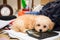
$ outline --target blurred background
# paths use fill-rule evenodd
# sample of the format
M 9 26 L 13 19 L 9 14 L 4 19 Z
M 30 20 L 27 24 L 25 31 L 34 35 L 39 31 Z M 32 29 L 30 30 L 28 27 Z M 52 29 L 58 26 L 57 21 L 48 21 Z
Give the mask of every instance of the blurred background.
M 23 0 L 0 0 L 0 5 L 5 4 L 7 4 L 11 6 L 13 10 L 13 14 L 18 10 L 19 10 L 23 9 L 22 4 L 23 6 L 22 1 Z M 42 5 L 42 6 L 49 2 L 54 1 L 52 0 L 24 0 L 26 4 L 29 8 L 30 11 L 34 9 L 32 8 L 34 8 L 38 5 Z

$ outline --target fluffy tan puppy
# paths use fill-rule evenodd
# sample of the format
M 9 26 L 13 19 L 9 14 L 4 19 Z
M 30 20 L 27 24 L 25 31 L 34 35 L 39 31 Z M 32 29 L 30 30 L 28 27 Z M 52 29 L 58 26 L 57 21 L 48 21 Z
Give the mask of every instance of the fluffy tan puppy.
M 40 31 L 45 32 L 48 30 L 52 30 L 54 26 L 54 22 L 52 22 L 52 21 L 49 17 L 42 15 L 41 15 L 37 16 L 37 18 L 35 20 L 36 24 L 35 22 L 35 30 L 39 32 L 42 32 Z
M 11 28 L 16 31 L 19 32 L 26 32 L 26 30 L 34 29 L 38 32 L 43 31 L 41 32 L 46 32 L 48 30 L 52 30 L 54 25 L 55 24 L 51 21 L 49 17 L 42 15 L 37 15 L 39 16 L 34 15 L 30 15 L 26 14 L 28 15 L 23 15 L 18 17 L 15 19 Z
M 36 16 L 35 15 L 31 15 L 27 14 L 28 15 L 23 15 L 18 17 L 15 19 L 11 28 L 16 31 L 19 32 L 26 32 L 26 30 L 31 29 L 33 29 L 35 22 L 34 24 L 35 20 L 34 20 Z

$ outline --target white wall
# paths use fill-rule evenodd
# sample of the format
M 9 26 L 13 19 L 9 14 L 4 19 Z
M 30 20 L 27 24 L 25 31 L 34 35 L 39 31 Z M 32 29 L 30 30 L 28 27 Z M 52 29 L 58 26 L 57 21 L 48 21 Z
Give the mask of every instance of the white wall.
M 14 13 L 14 15 L 17 9 L 17 0 L 7 0 L 7 4 L 8 4 L 12 7 L 14 11 L 13 10 Z
M 40 4 L 40 1 L 42 0 L 34 0 L 34 7 L 35 7 Z M 25 1 L 29 1 L 29 7 L 32 8 L 32 0 L 27 0 Z
M 40 4 L 40 0 L 34 0 L 34 7 L 35 7 Z

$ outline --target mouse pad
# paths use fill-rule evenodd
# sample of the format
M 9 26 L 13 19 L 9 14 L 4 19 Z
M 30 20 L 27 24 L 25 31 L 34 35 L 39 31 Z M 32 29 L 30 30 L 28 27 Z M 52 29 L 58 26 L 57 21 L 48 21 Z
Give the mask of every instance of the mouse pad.
M 45 33 L 41 32 L 42 33 L 38 32 L 37 32 L 33 30 L 29 30 L 27 31 L 26 31 L 29 36 L 39 39 L 43 39 L 56 36 L 59 34 L 57 33 L 52 31 L 48 32 L 43 32 Z

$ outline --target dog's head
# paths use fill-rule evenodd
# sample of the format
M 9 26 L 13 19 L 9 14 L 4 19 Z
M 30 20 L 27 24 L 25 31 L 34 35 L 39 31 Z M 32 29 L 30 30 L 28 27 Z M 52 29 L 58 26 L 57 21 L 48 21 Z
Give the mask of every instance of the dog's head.
M 36 20 L 35 27 L 34 27 L 37 32 L 42 32 L 40 31 L 45 32 L 49 30 L 52 30 L 54 26 L 54 24 L 49 17 L 41 15 L 40 16 L 36 16 L 38 17 L 34 20 Z

